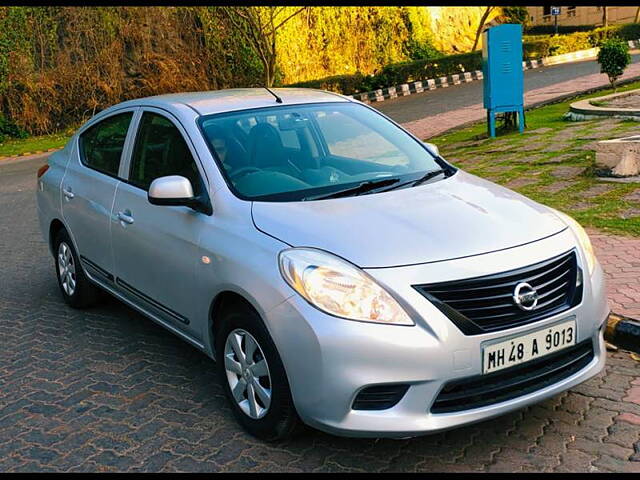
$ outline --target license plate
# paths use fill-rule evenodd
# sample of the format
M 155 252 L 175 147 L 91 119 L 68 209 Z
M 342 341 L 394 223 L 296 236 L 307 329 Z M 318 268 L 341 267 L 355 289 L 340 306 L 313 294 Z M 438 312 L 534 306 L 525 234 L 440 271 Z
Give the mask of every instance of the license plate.
M 576 343 L 576 331 L 575 318 L 534 332 L 485 346 L 483 350 L 483 374 L 490 373 L 506 368 L 521 364 L 534 359 L 547 355 Z

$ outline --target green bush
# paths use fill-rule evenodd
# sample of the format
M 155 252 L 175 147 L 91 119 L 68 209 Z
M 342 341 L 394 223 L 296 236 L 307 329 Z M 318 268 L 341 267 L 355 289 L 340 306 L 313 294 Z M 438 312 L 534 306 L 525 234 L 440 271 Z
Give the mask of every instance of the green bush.
M 366 76 L 359 72 L 354 74 L 339 75 L 301 82 L 287 85 L 291 87 L 314 88 L 345 94 L 358 93 L 362 91 L 367 82 Z
M 627 41 L 640 39 L 640 24 L 634 23 L 628 23 L 630 24 L 615 25 L 594 29 L 590 34 L 591 42 L 593 46 L 599 46 L 604 41 L 610 38 L 618 38 Z
M 439 58 L 398 63 L 385 66 L 381 71 L 369 76 L 358 73 L 351 75 L 334 76 L 310 81 L 294 83 L 288 86 L 296 87 L 317 88 L 347 94 L 359 93 L 420 80 L 435 78 L 467 71 L 481 70 L 482 66 L 482 55 L 480 51 L 469 53 L 445 56 Z
M 569 25 L 565 26 L 559 25 L 558 28 L 558 34 L 568 34 L 578 32 L 592 31 L 595 28 L 594 25 Z M 555 33 L 555 29 L 554 25 L 537 25 L 526 28 L 526 33 L 529 35 L 551 35 Z
M 633 40 L 640 39 L 640 24 L 634 23 L 615 25 L 596 28 L 592 25 L 558 26 L 558 34 L 563 37 L 577 33 L 589 33 L 594 47 L 599 42 L 614 35 L 625 40 Z M 554 35 L 554 29 L 553 25 L 540 25 L 531 27 L 526 30 L 525 39 L 538 40 Z
M 506 6 L 502 8 L 503 17 L 506 23 L 521 24 L 524 30 L 528 28 L 530 21 L 529 13 L 526 6 Z
M 589 32 L 579 32 L 567 35 L 542 36 L 525 36 L 523 39 L 523 55 L 525 59 L 535 59 L 554 55 L 558 55 L 575 51 L 592 48 Z
M 425 60 L 438 58 L 443 56 L 443 54 L 430 44 L 428 43 L 413 41 L 415 40 L 411 39 L 407 43 L 406 48 L 406 52 L 408 57 L 412 60 Z
M 0 112 L 0 143 L 3 143 L 8 137 L 13 138 L 26 138 L 28 135 L 26 131 L 15 124 L 6 118 L 3 113 Z
M 625 41 L 640 39 L 640 24 L 632 23 L 631 24 L 615 25 L 593 29 L 589 31 L 581 31 L 563 35 L 525 35 L 523 38 L 523 55 L 525 59 L 533 59 L 573 52 L 575 51 L 597 47 L 609 38 L 618 38 Z
M 614 37 L 603 42 L 600 48 L 598 55 L 597 60 L 601 67 L 601 73 L 607 73 L 612 86 L 615 90 L 615 82 L 622 74 L 631 61 L 631 57 L 629 53 L 629 47 L 626 41 Z
M 624 40 L 636 40 L 640 39 L 640 23 L 630 23 L 621 25 L 615 27 L 617 31 L 619 37 Z
M 482 68 L 482 55 L 480 51 L 476 52 L 445 56 L 436 59 L 397 63 L 386 66 L 378 73 L 370 78 L 370 89 L 376 89 L 421 80 L 440 77 L 461 72 L 479 70 Z

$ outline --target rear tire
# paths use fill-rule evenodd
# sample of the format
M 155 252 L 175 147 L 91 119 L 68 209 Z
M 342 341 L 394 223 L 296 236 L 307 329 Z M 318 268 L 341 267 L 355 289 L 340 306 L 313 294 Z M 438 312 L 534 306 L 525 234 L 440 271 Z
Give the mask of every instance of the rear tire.
M 86 277 L 75 249 L 67 231 L 64 228 L 57 233 L 54 242 L 54 253 L 55 269 L 59 287 L 64 300 L 69 306 L 79 309 L 86 308 L 95 305 L 101 297 L 101 292 L 99 288 Z
M 288 439 L 299 433 L 302 428 L 302 424 L 295 410 L 285 370 L 274 343 L 256 311 L 241 303 L 233 303 L 226 306 L 220 314 L 220 325 L 216 339 L 216 356 L 219 378 L 236 419 L 248 433 L 262 440 L 270 442 Z

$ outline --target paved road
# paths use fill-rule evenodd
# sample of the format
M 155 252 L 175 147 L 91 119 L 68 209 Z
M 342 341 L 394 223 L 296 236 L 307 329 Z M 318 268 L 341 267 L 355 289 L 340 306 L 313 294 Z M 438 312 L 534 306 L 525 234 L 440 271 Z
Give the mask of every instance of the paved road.
M 483 88 L 482 81 L 472 82 L 412 95 L 395 99 L 372 103 L 373 106 L 400 123 L 407 123 L 446 112 L 467 107 L 482 101 L 483 95 Z M 595 60 L 592 60 L 533 69 L 525 71 L 525 92 L 547 87 L 591 74 L 599 74 L 599 66 Z M 640 63 L 640 54 L 633 54 L 632 63 Z
M 89 311 L 74 311 L 63 304 L 55 281 L 53 262 L 38 230 L 34 200 L 35 170 L 43 160 L 28 160 L 0 165 L 0 471 L 324 471 L 328 472 L 419 471 L 614 471 L 640 472 L 640 364 L 621 351 L 610 355 L 605 375 L 539 404 L 490 421 L 436 435 L 408 440 L 358 440 L 338 438 L 311 430 L 292 442 L 266 446 L 243 433 L 235 422 L 214 374 L 214 363 L 198 351 L 113 299 Z

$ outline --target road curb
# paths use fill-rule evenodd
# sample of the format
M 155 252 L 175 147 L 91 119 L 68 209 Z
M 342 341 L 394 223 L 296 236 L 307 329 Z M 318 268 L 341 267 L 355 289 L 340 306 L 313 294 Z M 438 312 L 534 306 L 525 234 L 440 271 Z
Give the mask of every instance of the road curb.
M 404 96 L 447 87 L 480 80 L 483 78 L 483 72 L 479 70 L 468 72 L 461 72 L 437 78 L 411 82 L 379 89 L 367 92 L 349 95 L 350 97 L 365 103 L 375 103 Z M 546 57 L 534 60 L 526 60 L 522 62 L 523 70 L 535 69 L 546 66 L 551 66 L 583 60 L 597 58 L 598 47 L 559 55 Z M 636 49 L 640 48 L 640 39 L 636 40 L 629 40 L 628 44 L 631 49 Z
M 607 341 L 620 348 L 631 351 L 636 353 L 640 353 L 640 321 L 619 314 L 611 313 L 608 318 L 604 336 Z
M 45 150 L 41 150 L 29 152 L 22 152 L 16 155 L 8 156 L 0 156 L 0 162 L 5 161 L 7 161 L 20 158 L 21 157 L 46 153 L 53 152 L 61 149 L 65 147 L 55 147 L 57 148 L 52 148 Z

